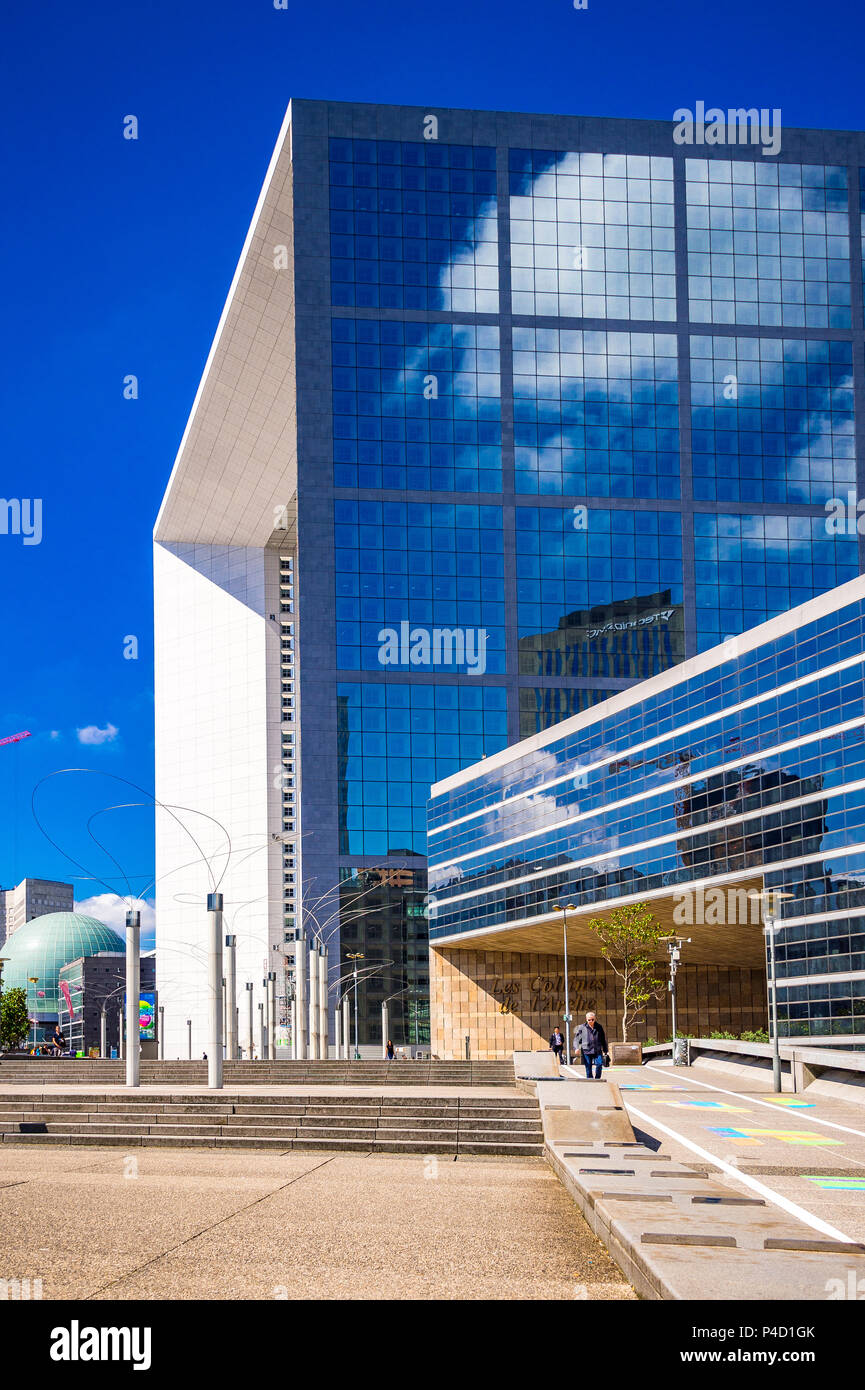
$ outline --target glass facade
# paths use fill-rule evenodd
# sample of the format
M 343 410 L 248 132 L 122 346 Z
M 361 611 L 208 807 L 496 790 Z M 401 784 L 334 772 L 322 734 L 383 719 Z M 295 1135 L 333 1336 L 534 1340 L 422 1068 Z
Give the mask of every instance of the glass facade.
M 516 486 L 518 493 L 635 498 L 679 498 L 680 488 L 676 339 L 670 334 L 611 333 L 516 327 L 513 332 L 514 427 Z
M 601 705 L 528 752 L 518 747 L 486 773 L 479 765 L 430 800 L 430 932 L 432 943 L 482 928 L 542 918 L 561 900 L 586 909 L 619 900 L 660 900 L 685 886 L 759 881 L 786 894 L 777 937 L 780 990 L 779 1026 L 785 1035 L 822 1037 L 865 1033 L 865 915 L 865 831 L 865 582 L 859 581 L 814 612 L 797 612 L 755 636 L 752 646 L 690 663 L 641 697 L 638 689 L 618 698 L 615 713 Z
M 844 494 L 856 481 L 853 399 L 852 348 L 850 342 L 713 336 L 691 338 L 692 463 L 694 496 L 698 500 L 775 503 L 820 503 Z
M 674 320 L 676 316 L 673 159 L 635 155 L 517 150 L 509 151 L 513 312 L 523 315 L 638 320 Z
M 300 568 L 323 567 L 315 605 L 304 581 L 299 644 L 332 684 L 316 683 L 316 702 L 331 706 L 328 748 L 336 748 L 338 823 L 326 825 L 341 872 L 355 873 L 370 856 L 425 855 L 424 803 L 430 782 L 573 715 L 602 708 L 611 696 L 858 574 L 858 539 L 827 526 L 826 504 L 857 487 L 854 405 L 863 324 L 851 309 L 851 258 L 862 255 L 848 205 L 865 160 L 827 137 L 821 164 L 791 135 L 780 156 L 743 145 L 693 158 L 661 123 L 595 121 L 300 104 L 316 115 L 293 154 L 296 195 L 327 166 L 326 184 L 295 236 L 298 295 L 313 301 L 297 341 L 306 374 L 298 390 L 299 416 L 321 453 L 305 484 L 317 511 L 313 541 L 304 546 L 303 466 L 299 471 Z M 623 884 L 640 853 L 623 837 L 616 871 Z M 316 786 L 315 759 L 302 780 Z M 595 822 L 584 833 L 606 843 Z
M 690 319 L 696 322 L 811 327 L 851 328 L 847 169 L 838 166 L 806 165 L 764 159 L 710 160 L 686 159 L 686 182 Z

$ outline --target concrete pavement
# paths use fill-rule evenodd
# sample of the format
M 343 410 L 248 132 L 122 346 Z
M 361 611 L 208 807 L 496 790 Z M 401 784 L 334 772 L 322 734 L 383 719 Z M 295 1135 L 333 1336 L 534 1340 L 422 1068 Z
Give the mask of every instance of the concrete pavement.
M 0 1150 L 0 1278 L 41 1278 L 44 1299 L 532 1299 L 632 1299 L 636 1296 L 543 1159 L 442 1158 L 313 1153 L 274 1155 L 250 1152 L 239 1155 L 182 1150 L 10 1149 Z

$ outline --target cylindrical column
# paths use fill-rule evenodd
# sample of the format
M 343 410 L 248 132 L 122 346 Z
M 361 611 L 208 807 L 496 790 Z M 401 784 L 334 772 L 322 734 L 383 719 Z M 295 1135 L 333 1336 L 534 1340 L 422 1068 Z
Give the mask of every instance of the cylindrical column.
M 159 1006 L 158 1013 L 158 1056 L 160 1060 L 164 1060 L 164 1006 Z
M 227 1017 L 226 1057 L 232 1061 L 236 1059 L 238 1055 L 236 992 L 236 935 L 226 935 L 225 940 L 226 953 L 225 972 L 225 985 Z
M 140 911 L 130 910 L 126 915 L 126 1086 L 135 1087 L 140 1086 Z
M 259 1016 L 260 1044 L 260 1059 L 265 1061 L 267 1054 L 266 1030 L 265 1013 L 265 1006 L 264 1002 L 259 1002 L 258 1006 Z
M 319 1030 L 320 1042 L 319 1051 L 321 1058 L 326 1060 L 328 1056 L 328 957 L 326 947 L 322 946 L 318 957 L 319 973 Z
M 270 971 L 267 978 L 268 1018 L 268 1056 L 270 1060 L 276 1060 L 276 972 Z
M 124 1040 L 125 1012 L 122 1006 L 118 1012 L 118 1059 L 123 1060 L 125 1055 L 124 1048 Z
M 308 1008 L 309 1054 L 310 1059 L 319 1059 L 319 1045 L 318 986 L 319 981 L 317 957 L 318 953 L 316 944 L 312 943 L 309 950 L 309 974 L 308 978 L 309 998 Z
M 253 1061 L 255 1053 L 254 1022 L 254 987 L 252 982 L 247 982 L 246 987 L 248 1006 L 248 1030 L 247 1034 L 248 1044 L 248 1059 Z
M 222 989 L 223 917 L 223 894 L 210 892 L 207 897 L 207 910 L 209 918 L 209 1029 L 207 1054 L 208 1066 L 208 1089 L 221 1089 L 223 1085 Z
M 101 1012 L 100 1025 L 100 1057 L 104 1059 L 107 1057 L 107 1011 L 103 1008 Z
M 306 1044 L 306 947 L 305 934 L 301 928 L 296 935 L 295 946 L 295 1022 L 294 1055 L 296 1060 L 303 1060 L 307 1057 Z
M 387 1057 L 387 1045 L 389 1033 L 389 1014 L 387 1001 L 383 1001 L 381 1007 L 382 1043 L 383 1053 L 383 1057 Z
M 188 1018 L 187 1022 L 188 1044 L 188 1059 L 192 1061 L 192 1020 Z
M 343 996 L 342 1013 L 343 1041 L 345 1059 L 350 1061 L 351 1055 L 350 1026 L 350 1002 L 348 992 Z

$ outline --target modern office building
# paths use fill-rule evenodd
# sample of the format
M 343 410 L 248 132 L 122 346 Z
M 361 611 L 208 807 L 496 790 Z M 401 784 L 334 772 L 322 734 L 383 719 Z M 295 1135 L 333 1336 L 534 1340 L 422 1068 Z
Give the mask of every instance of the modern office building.
M 826 503 L 864 494 L 855 459 L 863 418 L 863 300 L 860 183 L 865 137 L 857 133 L 785 130 L 769 145 L 702 143 L 681 144 L 674 123 L 296 101 L 286 113 L 155 527 L 157 797 L 192 811 L 158 813 L 159 979 L 170 1056 L 185 1051 L 185 1018 L 193 1017 L 195 1051 L 205 1045 L 204 897 L 218 881 L 238 948 L 238 980 L 256 991 L 277 961 L 280 1026 L 287 1022 L 297 927 L 314 903 L 330 939 L 331 1005 L 351 954 L 364 954 L 361 1042 L 379 1046 L 379 995 L 389 997 L 395 1043 L 407 1043 L 412 997 L 425 990 L 423 894 L 429 784 L 601 702 L 859 574 L 862 542 L 854 526 L 828 527 Z M 352 934 L 339 937 L 340 900 Z
M 121 1031 L 125 1040 L 125 952 L 103 950 L 95 954 L 81 956 L 67 963 L 59 972 L 59 1022 L 71 1055 L 88 1054 L 101 1046 L 103 1011 L 105 1016 L 105 1035 L 106 1055 L 122 1053 Z M 155 955 L 143 953 L 140 959 L 140 990 L 142 997 L 142 1055 L 156 1058 L 158 1039 L 157 999 L 155 993 Z
M 30 878 L 25 878 L 14 888 L 6 890 L 0 889 L 0 945 L 25 923 L 36 917 L 55 912 L 73 912 L 73 885 L 62 882 Z
M 621 905 L 644 903 L 670 934 L 685 938 L 677 981 L 680 1029 L 691 1034 L 767 1028 L 767 961 L 759 893 L 778 892 L 776 942 L 779 1036 L 865 1044 L 865 578 L 859 578 L 458 773 L 433 788 L 429 825 L 433 1051 L 444 1057 L 463 1056 L 466 1037 L 474 1057 L 490 1057 L 543 1044 L 564 1013 L 564 930 L 567 925 L 569 1004 L 578 1021 L 593 1006 L 616 1037 L 622 990 L 589 923 Z M 672 1024 L 665 990 L 638 1023 L 637 1037 L 666 1038 Z M 660 946 L 658 978 L 667 981 L 667 949 Z

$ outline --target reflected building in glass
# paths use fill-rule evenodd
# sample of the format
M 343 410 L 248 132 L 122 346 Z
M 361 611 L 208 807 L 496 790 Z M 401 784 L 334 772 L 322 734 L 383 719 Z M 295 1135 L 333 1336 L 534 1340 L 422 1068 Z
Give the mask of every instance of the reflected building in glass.
M 396 1044 L 428 1044 L 415 930 L 427 854 L 426 806 L 431 784 L 609 698 L 858 575 L 861 545 L 855 528 L 827 528 L 826 503 L 861 489 L 855 454 L 863 400 L 863 288 L 859 202 L 865 138 L 851 133 L 784 131 L 781 150 L 674 145 L 673 123 L 293 101 L 277 143 L 160 512 L 155 534 L 157 794 L 165 805 L 194 806 L 198 821 L 184 828 L 161 812 L 156 834 L 159 883 L 187 873 L 193 830 L 238 919 L 238 972 L 259 996 L 268 968 L 278 970 L 279 1028 L 289 1025 L 296 934 L 312 902 L 328 924 L 334 1006 L 349 947 L 369 959 L 360 1043 L 376 1052 L 381 1043 L 378 980 L 395 996 Z M 186 1016 L 203 1048 L 206 987 L 196 949 L 206 877 L 188 894 L 160 888 L 160 996 L 181 1032 L 168 1046 L 184 1050 Z M 369 911 L 339 925 L 369 874 Z
M 757 896 L 769 889 L 780 893 L 776 936 L 779 1036 L 865 1044 L 865 577 L 859 579 L 629 689 L 434 786 L 430 803 L 429 854 L 433 1046 L 442 1056 L 459 1056 L 468 1035 L 473 1056 L 490 1057 L 543 1045 L 563 1014 L 563 907 L 567 917 L 571 1003 L 577 1015 L 591 1006 L 615 1028 L 621 990 L 590 924 L 617 906 L 643 903 L 671 934 L 685 938 L 677 984 L 681 1031 L 702 1036 L 767 1026 L 765 943 Z M 636 1036 L 668 1038 L 672 1024 L 665 990 L 650 1000 Z M 659 979 L 667 975 L 666 949 L 657 953 Z

